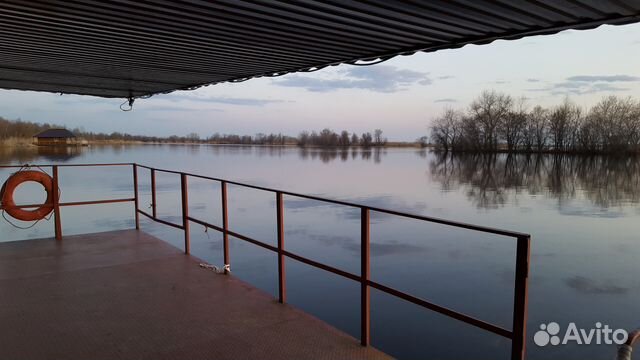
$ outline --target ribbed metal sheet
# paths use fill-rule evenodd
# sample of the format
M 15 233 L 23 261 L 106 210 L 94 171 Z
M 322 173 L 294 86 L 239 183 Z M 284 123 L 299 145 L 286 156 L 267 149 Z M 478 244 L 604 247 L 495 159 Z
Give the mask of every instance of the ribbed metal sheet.
M 183 1 L 155 0 L 0 0 L 0 88 L 83 94 L 105 97 L 137 97 L 229 81 L 238 81 L 254 77 L 275 76 L 297 71 L 310 71 L 327 66 L 358 61 L 369 61 L 424 51 L 455 48 L 468 44 L 483 44 L 499 39 L 514 39 L 531 35 L 553 33 L 566 29 L 584 29 L 606 24 L 624 24 L 640 21 L 640 0 L 408 0 L 404 1 L 376 0 L 351 1 L 341 0 L 300 0 L 270 1 L 253 0 Z

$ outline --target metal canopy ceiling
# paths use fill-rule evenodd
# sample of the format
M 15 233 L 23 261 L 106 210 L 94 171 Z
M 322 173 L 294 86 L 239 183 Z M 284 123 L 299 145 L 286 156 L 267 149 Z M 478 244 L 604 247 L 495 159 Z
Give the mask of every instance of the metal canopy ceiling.
M 530 35 L 554 33 L 566 29 L 588 29 L 604 24 L 624 24 L 640 21 L 640 0 L 409 0 L 401 1 L 379 0 L 348 1 L 344 0 L 287 0 L 281 1 L 241 0 L 188 0 L 180 1 L 158 0 L 0 0 L 0 88 L 30 90 L 125 98 L 138 97 L 229 81 L 239 81 L 253 77 L 274 76 L 297 71 L 309 71 L 335 64 L 382 60 L 394 56 L 459 47 L 468 44 L 483 44 L 499 39 L 515 39 Z

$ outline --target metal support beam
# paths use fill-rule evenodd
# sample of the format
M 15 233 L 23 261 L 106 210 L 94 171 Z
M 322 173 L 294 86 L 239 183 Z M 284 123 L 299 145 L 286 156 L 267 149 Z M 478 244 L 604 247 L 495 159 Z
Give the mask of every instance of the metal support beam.
M 277 232 L 278 240 L 277 238 L 278 252 L 278 269 L 279 291 L 279 303 L 286 303 L 286 275 L 285 266 L 284 243 L 284 213 L 283 194 L 277 191 L 276 196 L 277 220 Z
M 182 173 L 181 176 L 181 186 L 182 208 L 182 220 L 184 235 L 184 250 L 185 254 L 190 254 L 190 232 L 188 216 L 189 218 L 188 200 L 188 182 L 186 174 Z
M 54 221 L 54 231 L 56 240 L 62 240 L 62 231 L 61 222 L 59 196 L 60 198 L 59 185 L 59 181 L 58 166 L 54 165 L 52 168 L 53 181 L 52 188 L 53 201 Z
M 368 346 L 370 343 L 370 289 L 368 283 L 370 279 L 370 218 L 369 209 L 364 206 L 361 210 L 361 346 Z
M 152 209 L 152 214 L 155 219 L 157 216 L 157 206 L 156 201 L 157 203 L 156 196 L 156 182 L 155 169 L 151 169 L 150 171 L 151 183 L 151 189 L 152 205 L 151 203 Z
M 139 214 L 138 212 L 139 208 L 139 204 L 138 183 L 138 178 L 137 165 L 133 163 L 133 182 L 134 192 L 135 220 L 135 226 L 136 230 L 140 230 Z
M 230 258 L 229 254 L 228 225 L 228 215 L 227 192 L 227 185 L 226 181 L 221 181 L 221 196 L 222 216 L 223 238 L 223 260 L 225 267 L 225 274 L 229 274 Z
M 523 360 L 525 357 L 526 333 L 528 296 L 528 281 L 530 250 L 530 236 L 521 236 L 517 238 L 516 262 L 514 298 L 512 351 L 511 356 L 511 360 Z

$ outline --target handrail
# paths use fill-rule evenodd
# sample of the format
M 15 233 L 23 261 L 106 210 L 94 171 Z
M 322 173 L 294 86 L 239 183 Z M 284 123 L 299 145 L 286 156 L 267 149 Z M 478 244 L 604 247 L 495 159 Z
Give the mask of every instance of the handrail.
M 139 214 L 159 223 L 179 229 L 184 231 L 185 253 L 190 254 L 190 242 L 189 221 L 223 233 L 224 269 L 227 274 L 229 270 L 230 262 L 228 237 L 230 236 L 264 248 L 278 254 L 278 297 L 281 304 L 286 302 L 285 258 L 289 258 L 360 283 L 361 287 L 361 344 L 366 347 L 370 342 L 370 287 L 422 307 L 512 340 L 511 359 L 524 359 L 525 351 L 530 243 L 531 238 L 529 234 L 418 215 L 345 201 L 325 198 L 237 182 L 214 177 L 152 167 L 135 163 L 111 163 L 101 164 L 29 165 L 36 167 L 52 167 L 54 182 L 58 182 L 58 167 L 131 166 L 133 171 L 134 194 L 132 198 L 60 203 L 54 196 L 54 214 L 56 239 L 61 239 L 62 233 L 58 207 L 125 202 L 133 202 L 135 207 L 136 229 L 139 229 Z M 476 231 L 517 239 L 513 310 L 513 322 L 511 331 L 490 323 L 373 281 L 369 278 L 370 238 L 370 211 Z M 286 250 L 284 242 L 284 195 L 361 209 L 361 274 L 357 275 L 307 258 Z M 275 193 L 276 199 L 276 214 L 278 234 L 277 246 L 270 245 L 229 229 L 228 218 L 227 184 Z M 218 226 L 189 215 L 188 194 L 188 177 L 219 182 L 221 189 L 222 225 Z M 155 177 L 157 172 L 180 175 L 182 210 L 182 224 L 177 224 L 158 218 L 157 213 Z M 151 183 L 152 215 L 138 208 L 138 167 L 150 170 Z M 0 165 L 0 169 L 7 168 L 22 168 L 22 165 Z M 42 205 L 19 205 L 18 207 L 34 207 Z
M 447 220 L 439 218 L 419 215 L 360 204 L 356 203 L 333 199 L 324 198 L 317 196 L 298 193 L 283 190 L 264 187 L 225 179 L 190 173 L 150 167 L 145 165 L 135 164 L 139 167 L 160 172 L 170 173 L 179 175 L 184 174 L 192 177 L 219 182 L 223 181 L 229 184 L 265 191 L 277 193 L 281 193 L 285 195 L 326 202 L 338 205 L 360 208 L 366 208 L 372 211 L 419 220 L 457 227 L 463 228 L 476 231 L 511 237 L 518 237 L 531 236 L 528 234 L 506 230 Z
M 376 207 L 345 201 L 298 193 L 277 189 L 260 186 L 203 175 L 191 173 L 152 167 L 135 163 L 115 163 L 93 164 L 61 164 L 55 166 L 62 167 L 87 167 L 110 166 L 135 166 L 158 172 L 162 172 L 180 175 L 184 174 L 188 176 L 207 180 L 216 181 L 239 186 L 291 196 L 326 202 L 338 205 L 360 208 L 367 208 L 371 211 L 377 212 L 424 221 L 430 222 L 493 234 L 511 237 L 519 237 L 530 236 L 529 234 L 508 230 L 494 228 L 459 222 L 433 217 L 419 215 L 393 210 Z M 21 168 L 26 165 L 0 165 L 0 169 L 5 168 Z M 28 164 L 28 166 L 37 167 L 51 167 L 55 165 L 47 164 Z
M 186 223 L 193 222 L 222 233 L 225 256 L 225 269 L 229 268 L 228 251 L 228 235 L 278 253 L 279 302 L 284 303 L 286 298 L 286 282 L 284 278 L 284 258 L 290 258 L 312 266 L 361 283 L 361 343 L 365 346 L 369 344 L 369 296 L 369 288 L 373 288 L 412 303 L 512 340 L 511 359 L 523 359 L 525 347 L 527 295 L 530 243 L 530 235 L 518 232 L 481 226 L 437 218 L 418 215 L 339 200 L 323 198 L 318 196 L 303 194 L 233 181 L 215 177 L 153 167 L 145 165 L 136 164 L 133 166 L 150 170 L 152 179 L 151 196 L 155 200 L 155 174 L 159 172 L 180 175 L 184 185 L 187 176 L 221 183 L 222 198 L 223 226 L 218 226 L 184 213 Z M 517 239 L 513 322 L 512 331 L 501 327 L 436 304 L 373 281 L 369 279 L 369 211 L 372 211 L 475 231 L 510 237 Z M 307 258 L 284 249 L 283 195 L 302 198 L 361 209 L 363 215 L 361 221 L 362 228 L 361 275 L 357 275 Z M 275 193 L 278 231 L 278 247 L 270 245 L 245 235 L 234 232 L 228 228 L 226 192 L 227 184 Z M 183 209 L 187 209 L 184 191 L 183 186 Z M 189 238 L 185 236 L 185 249 L 189 248 Z M 157 206 L 154 200 L 153 209 Z

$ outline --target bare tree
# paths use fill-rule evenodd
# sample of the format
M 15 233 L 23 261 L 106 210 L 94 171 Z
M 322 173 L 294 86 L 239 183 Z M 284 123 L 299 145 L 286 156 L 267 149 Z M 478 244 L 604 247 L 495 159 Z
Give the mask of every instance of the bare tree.
M 382 137 L 383 131 L 380 129 L 375 129 L 374 132 L 374 139 L 373 141 L 375 146 L 383 146 L 386 144 L 387 140 L 387 139 Z
M 562 105 L 557 106 L 553 109 L 549 118 L 549 131 L 552 142 L 553 148 L 556 151 L 569 151 L 575 149 L 575 142 L 577 135 L 581 113 L 581 109 L 567 98 L 566 97 Z
M 446 108 L 443 114 L 434 120 L 430 129 L 432 142 L 437 146 L 445 151 L 453 150 L 458 143 L 458 138 L 462 130 L 462 115 L 461 113 L 450 108 Z
M 423 148 L 427 146 L 428 146 L 429 142 L 428 143 L 428 138 L 427 136 L 423 136 L 417 139 L 417 143 Z
M 349 133 L 345 130 L 344 129 L 341 133 L 339 141 L 340 146 L 347 147 L 350 145 L 350 138 Z
M 539 106 L 535 106 L 529 115 L 527 127 L 527 132 L 532 138 L 534 146 L 537 151 L 542 151 L 546 149 L 548 138 L 548 133 L 549 111 L 538 105 Z
M 360 140 L 361 145 L 365 147 L 369 147 L 371 146 L 373 142 L 373 138 L 371 134 L 372 133 L 366 132 L 368 133 L 363 133 Z
M 632 147 L 637 145 L 637 141 L 638 125 L 638 118 L 636 114 L 637 105 L 631 98 L 622 99 L 615 96 L 610 96 L 603 99 L 591 109 L 588 116 L 596 129 L 594 129 L 600 136 L 599 140 L 603 151 L 608 152 L 620 152 L 627 151 Z
M 497 92 L 493 91 L 483 91 L 472 103 L 469 110 L 471 117 L 478 122 L 482 142 L 481 147 L 484 150 L 497 150 L 499 137 L 498 130 L 499 127 L 511 110 L 513 103 L 512 98 L 508 95 Z
M 351 145 L 357 145 L 359 143 L 359 139 L 357 134 L 354 132 L 351 137 Z
M 502 139 L 506 142 L 508 151 L 513 151 L 517 150 L 523 138 L 524 132 L 526 128 L 527 116 L 526 101 L 524 98 L 520 98 L 515 101 L 515 105 L 505 114 L 499 118 L 499 124 L 498 133 L 501 139 Z

